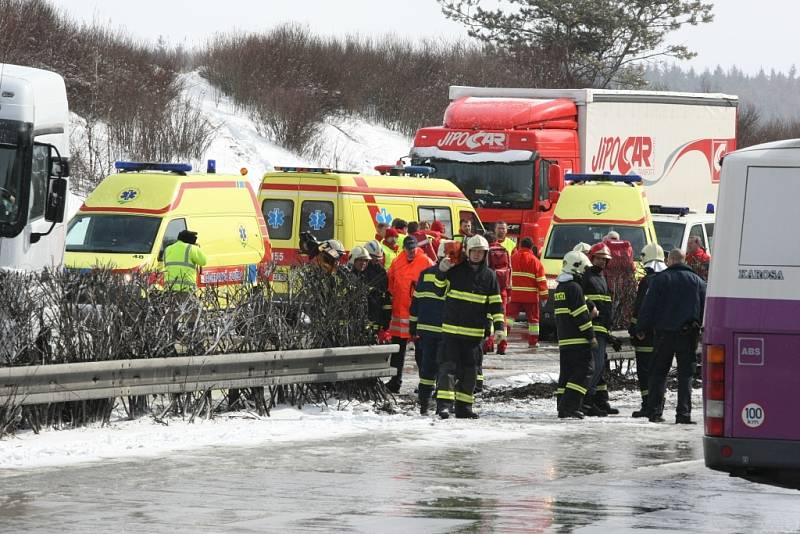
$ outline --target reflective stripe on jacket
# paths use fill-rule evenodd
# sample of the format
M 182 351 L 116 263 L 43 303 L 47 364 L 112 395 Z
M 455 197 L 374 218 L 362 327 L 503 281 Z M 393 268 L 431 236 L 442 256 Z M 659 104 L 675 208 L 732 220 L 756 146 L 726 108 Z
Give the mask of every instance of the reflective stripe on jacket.
M 538 302 L 540 298 L 546 299 L 548 294 L 547 284 L 544 267 L 541 262 L 535 255 L 531 249 L 523 248 L 519 248 L 514 254 L 511 259 L 512 269 L 512 279 L 511 302 L 520 302 L 525 303 Z
M 556 330 L 559 341 L 559 348 L 582 346 L 587 348 L 594 337 L 593 330 L 589 312 L 581 285 L 571 278 L 567 281 L 561 281 L 556 288 L 553 295 Z
M 197 282 L 197 269 L 207 264 L 207 259 L 205 255 L 198 246 L 178 241 L 166 248 L 164 254 L 165 276 L 165 287 L 171 290 L 185 292 L 192 291 L 196 288 Z
M 583 276 L 583 289 L 586 300 L 591 302 L 592 305 L 597 308 L 599 315 L 593 319 L 594 330 L 596 334 L 602 334 L 608 337 L 613 321 L 613 313 L 612 300 L 608 286 L 606 281 L 598 267 L 593 266 L 587 269 Z
M 442 326 L 445 295 L 449 287 L 449 281 L 437 279 L 437 273 L 440 273 L 437 264 L 422 272 L 418 280 L 413 296 L 410 311 L 410 319 L 412 330 L 418 333 L 430 334 L 438 337 L 442 331 Z
M 450 285 L 445 297 L 442 327 L 443 335 L 465 338 L 478 342 L 484 338 L 488 316 L 494 325 L 496 332 L 505 329 L 505 319 L 499 285 L 495 275 L 484 262 L 477 270 L 473 270 L 469 262 L 465 261 L 446 272 L 437 274 L 437 278 L 441 281 L 447 280 Z

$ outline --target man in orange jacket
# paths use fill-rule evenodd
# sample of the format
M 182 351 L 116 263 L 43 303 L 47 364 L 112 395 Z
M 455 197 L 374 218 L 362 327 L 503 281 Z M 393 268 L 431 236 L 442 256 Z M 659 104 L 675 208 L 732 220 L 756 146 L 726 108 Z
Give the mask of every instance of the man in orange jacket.
M 386 385 L 388 390 L 398 394 L 402 383 L 402 373 L 404 364 L 407 342 L 411 338 L 410 329 L 410 308 L 415 286 L 421 272 L 434 264 L 422 250 L 418 248 L 415 236 L 406 236 L 403 245 L 403 251 L 392 263 L 388 271 L 388 286 L 392 299 L 392 310 L 388 333 L 392 336 L 392 343 L 400 345 L 400 351 L 391 356 L 390 365 L 396 369 L 396 373 Z
M 512 257 L 511 296 L 507 311 L 510 325 L 521 311 L 525 312 L 528 325 L 528 339 L 529 347 L 537 347 L 539 337 L 539 320 L 540 304 L 546 303 L 548 296 L 547 282 L 543 265 L 533 252 L 533 242 L 530 237 L 526 237 L 521 240 L 519 248 L 515 251 Z

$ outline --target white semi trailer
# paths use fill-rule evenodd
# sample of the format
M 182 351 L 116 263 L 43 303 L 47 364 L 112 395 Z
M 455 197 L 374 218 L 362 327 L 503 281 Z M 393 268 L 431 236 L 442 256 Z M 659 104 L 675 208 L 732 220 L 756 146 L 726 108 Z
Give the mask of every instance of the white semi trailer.
M 63 257 L 66 227 L 63 221 L 68 192 L 67 184 L 69 149 L 69 114 L 66 90 L 63 78 L 55 73 L 38 69 L 0 63 L 0 269 L 35 270 L 61 265 Z

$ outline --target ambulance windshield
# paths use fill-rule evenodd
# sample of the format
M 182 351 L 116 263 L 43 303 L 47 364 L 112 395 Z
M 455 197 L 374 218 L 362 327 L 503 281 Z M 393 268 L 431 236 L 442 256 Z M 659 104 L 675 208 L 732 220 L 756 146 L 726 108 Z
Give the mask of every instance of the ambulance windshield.
M 66 240 L 66 251 L 74 252 L 148 254 L 152 252 L 155 239 L 162 220 L 156 217 L 151 217 L 128 215 L 102 215 L 78 214 L 69 224 Z
M 572 250 L 578 243 L 583 242 L 592 245 L 601 241 L 608 232 L 613 230 L 619 233 L 621 240 L 629 241 L 635 254 L 642 250 L 646 243 L 645 228 L 637 227 L 599 224 L 595 225 L 554 224 L 552 228 L 545 254 L 545 259 L 562 259 L 566 253 Z
M 488 207 L 530 209 L 533 203 L 534 165 L 532 161 L 508 163 L 489 162 L 471 163 L 443 160 L 433 160 L 429 163 L 437 170 L 430 176 L 446 179 L 455 184 L 476 207 Z

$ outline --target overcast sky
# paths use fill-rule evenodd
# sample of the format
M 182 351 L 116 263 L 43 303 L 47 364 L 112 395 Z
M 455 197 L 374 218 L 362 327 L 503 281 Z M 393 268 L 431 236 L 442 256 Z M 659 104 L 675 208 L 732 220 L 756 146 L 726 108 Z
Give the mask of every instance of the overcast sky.
M 352 33 L 377 36 L 390 33 L 411 38 L 427 37 L 458 38 L 467 36 L 462 26 L 444 18 L 436 0 L 50 0 L 75 18 L 87 22 L 94 21 L 124 30 L 133 36 L 154 40 L 162 36 L 173 44 L 199 45 L 216 32 L 245 31 L 261 31 L 289 21 L 304 23 L 318 33 L 341 35 Z M 687 64 L 699 68 L 736 65 L 748 72 L 756 72 L 760 68 L 786 71 L 795 63 L 799 63 L 800 37 L 797 20 L 800 13 L 800 0 L 717 0 L 714 5 L 715 21 L 708 25 L 680 30 L 674 38 L 698 53 L 698 57 Z

